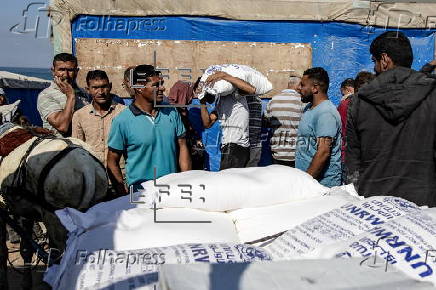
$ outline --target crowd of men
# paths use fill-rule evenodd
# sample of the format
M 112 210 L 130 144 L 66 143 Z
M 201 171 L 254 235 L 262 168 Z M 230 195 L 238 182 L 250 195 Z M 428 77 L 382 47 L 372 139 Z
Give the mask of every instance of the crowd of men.
M 201 144 L 201 135 L 196 129 L 199 123 L 208 129 L 218 121 L 221 125 L 221 169 L 257 166 L 261 155 L 261 125 L 271 128 L 270 144 L 272 163 L 297 168 L 306 172 L 325 186 L 331 187 L 352 182 L 361 196 L 392 195 L 402 197 L 421 205 L 436 206 L 436 98 L 434 91 L 436 80 L 431 73 L 436 65 L 436 61 L 425 65 L 420 72 L 411 69 L 413 54 L 409 38 L 397 31 L 383 33 L 374 39 L 370 47 L 375 74 L 363 71 L 354 78 L 346 79 L 341 86 L 342 99 L 337 109 L 327 94 L 330 82 L 328 72 L 320 67 L 309 68 L 301 75 L 291 75 L 286 89 L 272 97 L 263 113 L 261 100 L 252 84 L 223 72 L 215 72 L 204 82 L 187 83 L 179 82 L 171 89 L 169 97 L 164 96 L 164 81 L 160 72 L 150 65 L 139 65 L 126 68 L 123 80 L 123 87 L 131 98 L 123 99 L 111 93 L 112 84 L 104 70 L 88 71 L 86 78 L 86 90 L 79 88 L 76 82 L 78 67 L 77 59 L 72 54 L 62 53 L 55 56 L 52 68 L 54 79 L 50 86 L 39 94 L 37 106 L 45 127 L 61 137 L 71 136 L 82 140 L 91 145 L 96 155 L 107 168 L 113 189 L 120 195 L 127 194 L 129 186 L 138 187 L 142 182 L 176 172 L 192 170 L 192 146 Z M 227 96 L 217 96 L 202 92 L 204 87 L 221 80 L 228 81 L 237 89 Z M 184 104 L 201 104 L 196 123 L 187 109 L 164 104 L 178 104 L 178 99 Z M 212 111 L 209 104 L 215 104 Z

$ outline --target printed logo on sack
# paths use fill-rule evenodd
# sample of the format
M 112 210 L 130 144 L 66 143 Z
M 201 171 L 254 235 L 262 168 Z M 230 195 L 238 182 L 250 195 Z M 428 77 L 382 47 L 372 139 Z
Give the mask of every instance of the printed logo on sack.
M 401 208 L 406 211 L 411 210 L 415 210 L 419 209 L 415 204 L 401 198 L 390 197 L 386 197 L 383 201 L 388 202 L 396 206 L 396 207 Z
M 272 260 L 270 256 L 265 252 L 254 247 L 252 247 L 244 245 L 237 245 L 235 246 L 239 253 L 240 254 L 240 258 L 245 261 L 251 261 L 255 260 L 268 261 Z
M 49 38 L 52 32 L 52 27 L 61 23 L 63 19 L 63 14 L 59 11 L 54 10 L 49 8 L 48 4 L 44 2 L 31 2 L 22 12 L 22 18 L 20 22 L 10 27 L 9 32 L 16 34 L 29 34 L 33 33 L 36 39 L 40 39 Z
M 403 210 L 401 211 L 409 212 L 413 212 L 419 210 L 419 207 L 415 204 L 414 203 L 398 197 L 397 197 L 388 196 L 383 199 L 383 202 L 389 203 L 393 205 L 397 208 Z

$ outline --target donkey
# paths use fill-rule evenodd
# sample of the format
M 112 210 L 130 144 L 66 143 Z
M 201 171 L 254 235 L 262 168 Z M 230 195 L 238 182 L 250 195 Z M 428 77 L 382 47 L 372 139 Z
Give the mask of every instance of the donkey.
M 6 123 L 0 126 L 0 208 L 3 199 L 3 207 L 6 207 L 9 213 L 33 221 L 42 221 L 47 229 L 50 247 L 63 252 L 65 248 L 67 232 L 55 214 L 56 210 L 69 207 L 84 211 L 101 201 L 109 199 L 108 188 L 108 180 L 105 168 L 97 158 L 91 153 L 92 151 L 87 144 L 79 140 L 71 138 L 58 138 L 50 134 L 50 131 L 40 128 L 24 128 L 11 123 Z M 6 264 L 7 248 L 5 242 L 4 220 L 0 220 L 0 289 L 7 289 Z M 30 262 L 33 254 L 28 245 L 21 245 L 24 262 Z M 27 275 L 31 278 L 26 280 L 23 285 L 24 288 L 32 288 L 31 275 Z M 26 231 L 31 231 L 33 222 L 27 222 Z M 22 239 L 22 244 L 27 242 Z

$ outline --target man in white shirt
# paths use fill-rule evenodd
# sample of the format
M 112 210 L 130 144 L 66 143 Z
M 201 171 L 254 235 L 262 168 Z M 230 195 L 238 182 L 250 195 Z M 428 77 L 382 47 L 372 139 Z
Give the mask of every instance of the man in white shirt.
M 220 80 L 226 80 L 238 89 L 234 93 L 224 96 L 220 96 L 214 111 L 210 113 L 205 106 L 206 102 L 213 103 L 214 95 L 206 95 L 201 101 L 204 106 L 201 107 L 201 116 L 204 127 L 209 128 L 218 120 L 220 120 L 222 129 L 221 161 L 220 170 L 231 168 L 245 168 L 250 157 L 249 126 L 249 111 L 246 99 L 244 95 L 251 95 L 255 94 L 255 88 L 248 83 L 238 78 L 232 76 L 224 72 L 220 71 L 208 77 L 205 84 L 212 84 Z

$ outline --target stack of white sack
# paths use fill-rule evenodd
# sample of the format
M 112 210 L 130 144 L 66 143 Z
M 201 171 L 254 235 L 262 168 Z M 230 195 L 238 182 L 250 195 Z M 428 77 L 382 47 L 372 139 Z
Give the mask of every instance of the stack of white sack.
M 261 73 L 253 68 L 245 65 L 233 64 L 224 64 L 220 65 L 213 65 L 207 68 L 200 80 L 200 82 L 205 82 L 209 76 L 213 74 L 218 71 L 222 71 L 227 73 L 232 76 L 239 78 L 245 81 L 251 85 L 256 89 L 256 94 L 259 95 L 265 94 L 272 90 L 272 85 L 270 81 Z M 206 93 L 221 96 L 227 95 L 231 93 L 235 90 L 234 86 L 230 83 L 224 80 L 219 80 L 211 86 L 205 86 L 199 96 L 199 99 L 202 99 Z
M 258 208 L 249 208 L 236 210 L 229 213 L 235 223 L 238 236 L 241 242 L 254 242 L 263 238 L 272 236 L 290 229 L 314 217 L 339 207 L 349 202 L 358 200 L 357 197 L 347 194 L 337 194 L 337 192 L 332 192 L 331 194 L 324 196 L 301 200 L 278 205 Z
M 228 169 L 217 172 L 191 171 L 166 175 L 155 181 L 148 181 L 143 183 L 144 191 L 137 201 L 145 203 L 141 206 L 152 207 L 154 202 L 159 208 L 192 208 L 210 211 L 227 211 L 245 208 L 263 207 L 319 197 L 327 193 L 330 189 L 320 184 L 307 173 L 297 169 L 279 165 L 273 165 L 265 167 L 237 168 Z
M 92 253 L 104 251 L 116 251 L 112 256 L 118 258 L 118 252 L 159 247 L 165 247 L 178 244 L 189 243 L 238 243 L 239 239 L 233 222 L 227 214 L 218 212 L 208 212 L 194 209 L 182 208 L 176 208 L 160 209 L 156 211 L 156 217 L 153 209 L 137 207 L 130 202 L 130 196 L 125 196 L 109 202 L 98 204 L 84 213 L 68 208 L 56 212 L 62 223 L 68 230 L 67 246 L 60 264 L 51 267 L 43 279 L 55 289 L 82 289 L 78 282 L 91 269 L 96 269 L 95 265 L 99 264 L 97 268 L 106 273 L 111 273 L 109 276 L 126 276 L 126 268 L 121 265 L 118 269 L 124 269 L 124 273 L 112 273 L 114 268 L 116 263 L 125 264 L 125 261 L 116 259 L 115 264 L 108 259 L 104 262 L 92 260 Z M 149 255 L 143 256 L 134 263 L 140 264 L 138 275 L 147 272 L 147 266 L 142 264 L 153 264 L 160 263 L 159 260 L 150 261 Z M 85 285 L 89 283 L 99 285 L 100 277 L 97 273 L 94 281 L 86 281 Z M 58 285 L 77 285 L 73 287 L 63 288 Z M 195 221 L 208 221 L 211 223 L 195 223 Z M 194 223 L 178 223 L 181 221 L 191 221 Z M 83 289 L 100 289 L 98 286 Z M 91 254 L 90 260 L 82 258 Z M 72 275 L 68 273 L 76 273 L 77 276 Z
M 230 243 L 218 243 L 189 244 L 133 251 L 81 250 L 76 254 L 75 260 L 63 258 L 61 265 L 67 270 L 56 285 L 60 289 L 116 289 L 123 289 L 128 285 L 136 285 L 142 289 L 152 289 L 158 282 L 158 264 L 191 263 L 205 262 L 210 263 L 233 263 L 257 261 L 271 261 L 314 258 L 318 259 L 322 258 L 329 259 L 336 257 L 361 257 L 361 266 L 378 267 L 400 270 L 414 279 L 436 283 L 434 252 L 433 246 L 436 242 L 436 222 L 434 209 L 421 209 L 412 203 L 396 197 L 372 197 L 361 201 L 354 197 L 347 196 L 342 187 L 331 191 L 320 199 L 341 197 L 352 200 L 334 209 L 309 220 L 289 230 L 283 235 L 262 248 Z M 376 258 L 368 259 L 375 254 L 379 256 L 375 265 Z M 310 214 L 300 210 L 301 215 Z M 54 273 L 51 267 L 49 274 Z
M 119 251 L 133 250 L 157 247 L 165 247 L 179 244 L 196 243 L 240 243 L 254 240 L 286 230 L 319 214 L 340 206 L 356 198 L 341 190 L 331 190 L 321 185 L 308 174 L 300 170 L 278 165 L 268 167 L 230 169 L 219 172 L 192 171 L 168 175 L 157 180 L 144 183 L 145 189 L 141 194 L 145 197 L 125 196 L 112 201 L 99 204 L 84 213 L 68 208 L 55 212 L 69 232 L 69 237 L 66 251 L 59 266 L 50 268 L 47 280 L 51 285 L 56 285 L 64 273 L 74 267 L 79 253 L 93 253 L 101 249 Z M 159 189 L 168 190 L 169 194 L 164 193 L 159 203 Z M 179 185 L 192 185 L 192 193 L 184 192 L 187 188 Z M 154 211 L 154 199 L 157 203 L 158 209 Z M 180 197 L 191 197 L 192 202 Z M 79 272 L 88 268 L 81 265 Z
M 84 250 L 79 250 L 75 260 L 68 260 L 67 270 L 57 282 L 51 283 L 52 288 L 65 290 L 72 289 L 76 290 L 101 289 L 108 289 L 119 290 L 130 289 L 153 290 L 160 289 L 158 284 L 160 276 L 158 272 L 161 264 L 191 264 L 206 263 L 213 264 L 248 263 L 260 261 L 271 261 L 269 255 L 262 249 L 249 245 L 229 243 L 198 243 L 194 244 L 184 244 L 172 246 L 124 251 L 115 251 L 103 249 L 92 252 Z M 48 276 L 53 271 L 51 267 Z
M 320 215 L 292 228 L 276 239 L 261 246 L 270 256 L 274 260 L 313 259 L 329 259 L 337 257 L 358 257 L 369 266 L 383 267 L 389 270 L 395 269 L 400 270 L 414 279 L 432 282 L 436 286 L 436 248 L 436 213 L 434 209 L 423 209 L 418 207 L 413 203 L 400 198 L 389 196 L 377 196 L 358 201 L 351 202 Z

